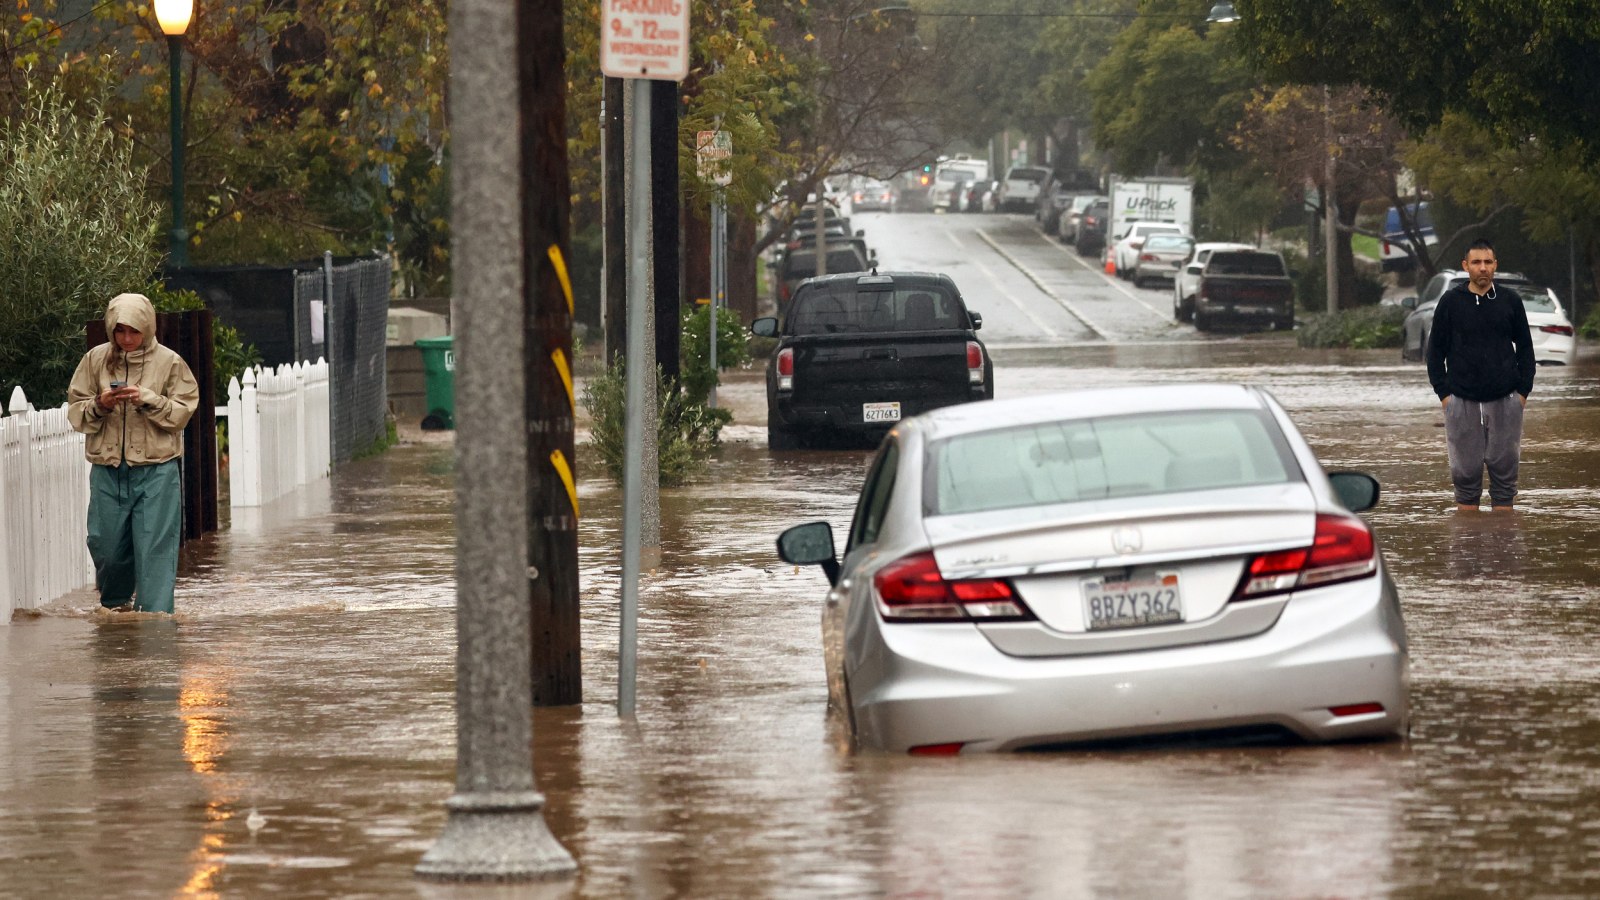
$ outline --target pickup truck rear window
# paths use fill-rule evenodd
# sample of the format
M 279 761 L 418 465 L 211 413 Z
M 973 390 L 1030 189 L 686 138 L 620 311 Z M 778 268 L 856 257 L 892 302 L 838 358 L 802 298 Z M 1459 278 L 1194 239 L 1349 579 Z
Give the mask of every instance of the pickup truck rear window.
M 1206 273 L 1217 275 L 1286 276 L 1283 260 L 1277 254 L 1253 252 L 1229 252 L 1219 251 L 1212 254 L 1207 265 Z
M 787 332 L 792 335 L 806 335 L 963 330 L 969 327 L 966 311 L 960 300 L 935 287 L 912 287 L 887 290 L 837 292 L 808 292 L 797 298 L 787 321 Z

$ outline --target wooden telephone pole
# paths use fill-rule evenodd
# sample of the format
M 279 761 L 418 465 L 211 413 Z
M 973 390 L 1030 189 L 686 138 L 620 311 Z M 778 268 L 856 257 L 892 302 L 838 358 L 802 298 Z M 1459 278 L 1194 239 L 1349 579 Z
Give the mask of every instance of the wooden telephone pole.
M 582 701 L 578 557 L 578 507 L 574 450 L 575 403 L 572 350 L 573 302 L 568 268 L 570 188 L 566 143 L 563 17 L 561 0 L 520 0 L 517 18 L 522 109 L 520 138 L 525 188 L 522 198 L 526 292 L 524 298 L 528 496 L 530 524 L 528 536 L 532 650 L 530 666 L 534 706 L 573 705 Z

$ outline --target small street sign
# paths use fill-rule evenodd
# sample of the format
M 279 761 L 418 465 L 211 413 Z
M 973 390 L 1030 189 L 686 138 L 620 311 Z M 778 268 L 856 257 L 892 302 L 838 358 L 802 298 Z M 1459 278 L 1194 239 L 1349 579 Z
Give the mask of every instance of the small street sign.
M 731 182 L 731 168 L 729 164 L 732 156 L 732 141 L 731 132 L 723 131 L 698 131 L 697 136 L 697 173 L 701 179 L 710 181 L 721 186 L 728 186 Z
M 688 44 L 690 0 L 602 0 L 601 70 L 606 76 L 628 79 L 683 81 L 687 74 L 689 50 Z

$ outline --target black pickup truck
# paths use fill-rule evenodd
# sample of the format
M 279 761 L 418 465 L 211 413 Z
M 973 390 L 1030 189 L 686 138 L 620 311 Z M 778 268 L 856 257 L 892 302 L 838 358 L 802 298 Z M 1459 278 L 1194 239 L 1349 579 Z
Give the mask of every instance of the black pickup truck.
M 1194 305 L 1193 321 L 1198 331 L 1207 331 L 1224 322 L 1248 325 L 1264 325 L 1280 330 L 1293 329 L 1295 294 L 1294 284 L 1280 253 L 1261 250 L 1217 250 L 1212 252 L 1201 270 Z
M 755 335 L 779 338 L 767 368 L 768 438 L 771 450 L 791 450 L 828 434 L 853 434 L 868 439 L 879 437 L 903 418 L 940 407 L 993 397 L 992 361 L 975 333 L 981 326 L 982 316 L 967 309 L 955 284 L 947 275 L 928 273 L 900 272 L 822 276 L 801 283 L 781 322 L 775 317 L 758 318 L 750 327 Z

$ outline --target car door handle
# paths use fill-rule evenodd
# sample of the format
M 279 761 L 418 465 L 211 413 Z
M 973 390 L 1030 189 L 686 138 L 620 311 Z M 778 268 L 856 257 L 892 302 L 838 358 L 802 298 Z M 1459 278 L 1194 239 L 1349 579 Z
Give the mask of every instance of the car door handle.
M 843 579 L 829 591 L 826 597 L 826 604 L 831 607 L 836 607 L 839 603 L 843 596 L 846 596 L 851 587 L 851 579 Z

